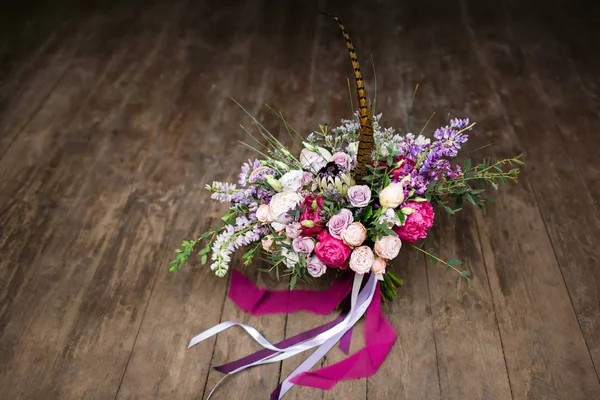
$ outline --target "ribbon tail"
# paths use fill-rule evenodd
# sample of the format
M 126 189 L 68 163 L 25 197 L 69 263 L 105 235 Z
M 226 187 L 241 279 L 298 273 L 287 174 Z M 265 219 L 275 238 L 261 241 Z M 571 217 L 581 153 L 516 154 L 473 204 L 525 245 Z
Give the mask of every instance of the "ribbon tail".
M 349 354 L 351 342 L 353 328 L 351 327 L 342 337 L 339 343 L 339 347 L 342 352 L 347 355 Z
M 378 369 L 390 351 L 397 338 L 397 334 L 393 327 L 381 312 L 380 288 L 378 283 L 373 300 L 369 306 L 365 324 L 365 338 L 366 346 L 351 356 L 333 365 L 310 372 L 303 372 L 291 378 L 290 381 L 295 384 L 328 390 L 334 387 L 338 381 L 362 378 L 373 375 Z

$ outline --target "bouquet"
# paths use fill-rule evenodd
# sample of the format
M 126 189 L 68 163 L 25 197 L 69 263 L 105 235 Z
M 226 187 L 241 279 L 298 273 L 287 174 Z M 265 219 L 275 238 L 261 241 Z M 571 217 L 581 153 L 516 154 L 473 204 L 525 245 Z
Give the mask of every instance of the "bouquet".
M 271 267 L 265 270 L 287 280 L 290 291 L 300 281 L 309 281 L 332 273 L 341 283 L 354 275 L 353 294 L 348 296 L 349 288 L 334 303 L 334 307 L 347 296 L 351 298 L 350 309 L 343 314 L 346 325 L 356 318 L 354 312 L 360 304 L 361 294 L 366 291 L 363 308 L 380 307 L 372 304 L 374 298 L 392 300 L 403 281 L 387 269 L 388 264 L 397 257 L 402 248 L 409 246 L 453 270 L 470 285 L 469 272 L 460 268 L 459 259 L 441 260 L 433 252 L 424 250 L 423 242 L 434 222 L 436 209 L 453 214 L 461 209 L 465 202 L 484 208 L 488 200 L 484 196 L 489 185 L 496 190 L 499 183 L 516 180 L 520 170 L 512 165 L 522 163 L 518 157 L 496 161 L 486 160 L 476 163 L 466 160 L 461 166 L 452 162 L 464 145 L 475 124 L 467 119 L 455 118 L 433 132 L 432 138 L 410 133 L 402 135 L 392 128 L 381 126 L 382 114 L 374 115 L 368 102 L 357 56 L 346 30 L 336 17 L 331 16 L 339 25 L 346 41 L 354 72 L 360 109 L 353 116 L 331 130 L 324 124 L 304 138 L 286 122 L 281 113 L 277 113 L 292 136 L 300 140 L 303 147 L 299 154 L 294 154 L 251 115 L 261 136 L 255 140 L 263 147 L 251 147 L 261 156 L 242 165 L 237 183 L 215 182 L 206 186 L 214 200 L 230 204 L 229 211 L 222 217 L 223 225 L 209 230 L 196 239 L 183 242 L 169 268 L 176 271 L 199 245 L 202 264 L 211 259 L 210 267 L 218 277 L 224 277 L 230 269 L 232 252 L 244 247 L 243 261 L 248 266 L 260 252 Z M 272 345 L 265 339 L 257 340 L 271 353 L 252 362 L 262 363 L 298 352 L 300 345 L 311 349 L 340 336 L 341 332 L 336 332 L 310 347 L 311 337 L 287 347 Z M 253 312 L 252 306 L 241 304 L 231 292 L 247 289 L 233 285 L 253 285 L 235 276 L 231 283 L 230 297 L 248 312 Z M 306 368 L 287 382 L 326 388 L 298 378 L 302 373 L 309 377 Z M 221 325 L 196 337 L 192 345 L 225 328 Z M 363 288 L 363 278 L 366 274 L 371 278 Z M 252 328 L 244 325 L 245 329 L 254 336 Z M 290 292 L 286 298 L 288 302 L 294 295 Z M 272 300 L 261 298 L 263 305 Z M 282 395 L 280 389 L 275 399 Z

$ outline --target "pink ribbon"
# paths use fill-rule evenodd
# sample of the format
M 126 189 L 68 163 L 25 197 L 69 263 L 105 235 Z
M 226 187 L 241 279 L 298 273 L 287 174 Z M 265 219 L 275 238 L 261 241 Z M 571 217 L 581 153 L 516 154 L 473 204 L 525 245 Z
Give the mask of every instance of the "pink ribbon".
M 334 281 L 330 288 L 324 291 L 298 290 L 284 290 L 270 291 L 265 288 L 260 289 L 251 281 L 237 270 L 233 270 L 229 290 L 229 297 L 239 308 L 248 313 L 256 316 L 265 314 L 288 313 L 299 311 L 308 311 L 322 315 L 330 313 L 347 296 L 351 289 L 352 280 L 347 277 Z
M 300 385 L 329 390 L 339 381 L 368 377 L 375 373 L 391 349 L 397 338 L 395 330 L 381 312 L 381 299 L 379 283 L 377 284 L 373 298 L 367 309 L 364 331 L 365 346 L 355 353 L 338 363 L 311 372 L 306 371 L 292 377 L 289 382 Z M 322 291 L 296 290 L 292 291 L 285 290 L 275 291 L 257 288 L 255 284 L 238 271 L 234 270 L 231 277 L 229 296 L 233 302 L 250 315 L 258 315 L 280 313 L 289 313 L 302 310 L 322 314 L 327 314 L 346 298 L 351 289 L 351 279 L 336 280 L 329 289 Z M 244 358 L 216 368 L 225 372 L 253 362 L 274 353 L 269 350 L 263 350 Z M 328 327 L 329 323 L 288 339 L 280 343 L 285 347 L 315 335 Z M 340 346 L 347 355 L 351 336 L 350 330 L 341 337 Z M 271 398 L 280 398 L 281 384 L 272 394 Z
M 374 297 L 367 311 L 364 329 L 365 346 L 354 354 L 335 364 L 313 371 L 304 372 L 292 378 L 291 382 L 298 385 L 330 390 L 338 381 L 363 378 L 373 375 L 378 369 L 390 351 L 397 338 L 397 334 L 393 327 L 381 312 L 381 303 L 379 282 Z

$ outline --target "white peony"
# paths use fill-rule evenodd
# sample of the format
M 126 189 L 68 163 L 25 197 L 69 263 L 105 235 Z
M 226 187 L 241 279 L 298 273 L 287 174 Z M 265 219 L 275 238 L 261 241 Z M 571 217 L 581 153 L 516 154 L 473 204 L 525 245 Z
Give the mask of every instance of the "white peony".
M 297 205 L 303 201 L 303 197 L 297 193 L 292 191 L 286 191 L 275 194 L 272 198 L 269 205 L 270 207 L 270 220 L 273 221 L 272 226 L 278 231 L 282 230 L 289 221 L 287 214 L 290 210 L 294 209 Z

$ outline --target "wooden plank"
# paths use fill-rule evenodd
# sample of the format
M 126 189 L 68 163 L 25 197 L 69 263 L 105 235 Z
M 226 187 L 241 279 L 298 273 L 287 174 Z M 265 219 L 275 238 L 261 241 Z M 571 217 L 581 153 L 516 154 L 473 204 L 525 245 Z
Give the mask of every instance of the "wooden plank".
M 490 7 L 483 9 L 477 4 L 461 2 L 462 17 L 474 57 L 461 57 L 460 67 L 453 68 L 451 87 L 457 88 L 469 82 L 473 95 L 488 102 L 470 102 L 470 113 L 491 131 L 489 139 L 498 143 L 494 150 L 483 151 L 496 157 L 505 156 L 519 149 L 529 150 L 527 159 L 531 167 L 527 167 L 520 186 L 508 188 L 490 211 L 487 219 L 478 217 L 483 250 L 499 322 L 512 391 L 515 398 L 598 398 L 600 388 L 560 270 L 538 206 L 540 182 L 551 183 L 553 165 L 547 163 L 546 146 L 557 148 L 542 142 L 551 142 L 553 136 L 544 135 L 545 139 L 533 143 L 526 140 L 528 136 L 543 135 L 544 129 L 544 114 L 527 88 L 527 82 L 519 78 L 505 56 L 498 58 L 498 48 L 503 49 L 494 24 L 503 23 L 498 10 Z M 552 336 L 544 336 L 540 332 L 554 332 Z M 467 54 L 470 49 L 462 49 L 459 55 Z M 515 229 L 515 224 L 528 229 Z M 569 193 L 563 185 L 561 191 Z
M 480 245 L 475 215 L 479 210 L 467 203 L 464 210 L 453 216 L 446 213 L 441 207 L 437 208 L 434 226 L 424 246 L 432 249 L 443 259 L 457 258 L 464 263 L 460 267 L 470 271 L 473 285 L 468 289 L 464 279 L 458 280 L 455 271 L 443 272 L 443 264 L 432 265 L 428 262 L 428 279 L 440 381 L 441 399 L 481 398 L 490 399 L 512 399 L 497 319 Z M 468 116 L 465 111 L 459 109 L 464 106 L 453 99 L 457 97 L 463 99 L 470 88 L 466 85 L 452 89 L 447 87 L 449 65 L 454 61 L 449 57 L 455 43 L 461 40 L 462 32 L 456 30 L 456 22 L 444 23 L 455 4 L 445 3 L 426 13 L 417 5 L 409 15 L 425 15 L 430 22 L 422 29 L 418 20 L 405 22 L 412 39 L 403 57 L 421 71 L 422 84 L 417 93 L 415 102 L 428 106 L 428 113 L 437 112 L 424 133 L 430 137 L 436 128 L 447 124 L 448 115 L 462 117 Z M 462 164 L 468 151 L 480 146 L 476 140 L 464 148 L 463 154 L 453 162 Z M 455 109 L 457 114 L 448 114 Z M 472 137 L 478 135 L 475 130 Z M 417 108 L 418 113 L 424 112 Z M 420 118 L 427 118 L 426 114 Z
M 65 149 L 59 148 L 55 170 L 33 178 L 40 179 L 65 176 L 72 186 L 57 187 L 58 193 L 43 191 L 38 195 L 67 195 L 67 201 L 58 204 L 51 214 L 56 224 L 60 218 L 65 229 L 57 233 L 44 233 L 48 238 L 40 255 L 33 258 L 30 270 L 45 272 L 29 276 L 20 282 L 13 280 L 16 294 L 3 315 L 2 347 L 0 351 L 7 363 L 1 387 L 6 398 L 39 398 L 43 395 L 52 398 L 105 398 L 115 394 L 138 327 L 130 321 L 136 317 L 136 301 L 145 298 L 133 296 L 130 304 L 124 295 L 139 286 L 138 292 L 148 293 L 147 279 L 134 264 L 128 268 L 115 269 L 114 260 L 122 250 L 130 250 L 133 258 L 146 245 L 143 239 L 132 243 L 137 237 L 111 236 L 122 214 L 136 204 L 130 199 L 131 187 L 141 160 L 148 155 L 153 136 L 157 131 L 154 124 L 159 123 L 171 92 L 178 87 L 166 81 L 165 86 L 155 86 L 157 70 L 151 68 L 153 58 L 157 56 L 155 34 L 135 33 L 133 37 L 120 36 L 113 67 L 107 69 L 99 76 L 93 73 L 97 67 L 83 62 L 55 89 L 56 96 L 66 96 L 72 87 L 86 83 L 80 77 L 90 73 L 93 92 L 84 98 L 90 108 L 77 108 L 66 119 L 89 135 L 105 139 L 87 150 L 89 171 L 68 174 L 83 160 L 61 152 L 76 143 L 71 132 L 63 133 L 61 140 L 67 141 Z M 156 7 L 136 17 L 141 25 L 161 27 L 172 20 L 162 7 Z M 131 81 L 134 85 L 123 94 L 122 79 Z M 25 307 L 30 312 L 23 315 L 15 313 L 15 307 Z M 120 274 L 131 280 L 126 284 L 114 278 Z M 35 198 L 36 192 L 24 191 L 23 196 Z M 148 236 L 151 223 L 139 234 Z M 36 385 L 29 385 L 31 375 L 36 375 Z M 36 117 L 53 114 L 46 109 Z M 49 223 L 45 229 L 52 232 L 54 225 Z M 101 377 L 91 374 L 95 367 Z M 166 48 L 159 39 L 157 48 Z M 94 120 L 102 115 L 102 124 Z M 122 135 L 113 129 L 123 129 Z M 41 359 L 53 362 L 37 363 Z M 43 120 L 37 119 L 35 123 L 43 124 Z M 137 91 L 137 83 L 144 91 Z M 61 102 L 55 111 L 60 111 Z M 101 76 L 102 82 L 95 84 Z
M 597 311 L 600 304 L 600 272 L 596 266 L 600 261 L 595 252 L 600 234 L 600 214 L 597 210 L 597 203 L 600 198 L 600 190 L 596 182 L 600 170 L 597 165 L 597 146 L 600 142 L 597 133 L 600 128 L 600 115 L 581 86 L 581 80 L 571 59 L 567 57 L 559 42 L 549 35 L 549 31 L 538 26 L 534 29 L 519 19 L 515 21 L 513 10 L 508 9 L 507 23 L 513 21 L 507 29 L 509 44 L 522 57 L 524 64 L 523 73 L 545 117 L 544 121 L 553 120 L 553 124 L 542 125 L 548 130 L 522 138 L 529 147 L 540 146 L 535 142 L 545 142 L 548 150 L 553 146 L 562 150 L 562 158 L 558 160 L 543 151 L 541 156 L 544 167 L 551 165 L 552 171 L 559 178 L 546 185 L 534 185 L 544 220 L 547 228 L 584 336 L 598 376 L 600 362 L 600 337 L 596 334 L 600 328 L 600 316 Z M 556 195 L 556 190 L 563 189 L 567 185 L 568 189 Z M 548 132 L 553 132 L 552 137 L 547 141 Z M 571 190 L 576 190 L 577 195 L 573 196 Z M 576 175 L 572 181 L 570 175 Z M 525 120 L 528 124 L 534 121 Z
M 28 21 L 23 31 L 4 50 L 8 59 L 4 67 L 9 69 L 0 83 L 0 109 L 2 113 L 0 120 L 0 159 L 8 151 L 16 137 L 23 132 L 27 125 L 47 101 L 57 101 L 49 97 L 59 80 L 66 72 L 76 58 L 86 54 L 86 50 L 94 46 L 90 46 L 97 37 L 96 32 L 101 31 L 106 24 L 114 24 L 114 29 L 119 29 L 119 22 L 133 18 L 141 7 L 135 4 L 122 4 L 114 15 L 120 15 L 120 18 L 114 18 L 113 14 L 96 12 L 89 16 L 82 16 L 75 13 L 66 18 L 55 11 L 48 12 L 43 15 L 31 15 L 32 21 Z M 48 38 L 36 49 L 35 45 L 43 34 Z M 35 50 L 29 56 L 19 55 L 32 46 Z M 53 4 L 59 9 L 65 5 Z
M 182 124 L 176 127 L 183 140 L 171 153 L 170 157 L 190 159 L 185 186 L 192 189 L 183 196 L 172 226 L 173 232 L 169 237 L 169 249 L 161 256 L 162 264 L 147 312 L 119 393 L 117 398 L 184 398 L 205 396 L 221 378 L 221 373 L 209 372 L 210 365 L 217 365 L 250 352 L 252 348 L 250 339 L 234 330 L 226 332 L 190 350 L 185 349 L 192 336 L 218 323 L 220 319 L 244 321 L 250 323 L 274 341 L 283 337 L 285 316 L 249 317 L 228 301 L 224 303 L 227 279 L 218 279 L 207 266 L 187 267 L 175 274 L 168 274 L 166 265 L 173 255 L 173 250 L 186 235 L 198 234 L 209 226 L 218 224 L 225 207 L 210 200 L 209 194 L 203 190 L 204 184 L 213 180 L 235 181 L 242 162 L 253 155 L 236 144 L 237 140 L 247 140 L 239 126 L 244 114 L 226 97 L 230 95 L 255 111 L 272 91 L 267 78 L 273 70 L 263 61 L 251 61 L 259 54 L 272 61 L 273 55 L 257 36 L 256 29 L 265 23 L 259 18 L 249 18 L 257 12 L 255 3 L 246 5 L 225 9 L 208 21 L 204 31 L 186 30 L 186 39 L 190 44 L 198 41 L 217 42 L 231 42 L 233 46 L 210 47 L 210 52 L 191 64 L 186 79 L 189 90 L 178 102 L 186 114 Z M 226 381 L 215 395 L 238 398 L 249 393 L 266 393 L 276 386 L 279 364 L 242 373 Z M 173 166 L 168 159 L 160 161 L 157 176 L 172 174 Z M 265 277 L 257 273 L 255 265 L 245 271 L 261 284 L 265 285 Z M 227 168 L 215 170 L 214 165 L 222 165 L 227 156 Z M 191 133 L 201 125 L 201 135 Z M 233 265 L 240 265 L 239 255 L 233 260 Z M 205 82 L 214 82 L 207 92 Z M 170 185 L 180 184 L 174 179 L 169 181 Z M 187 21 L 193 27 L 194 17 Z

